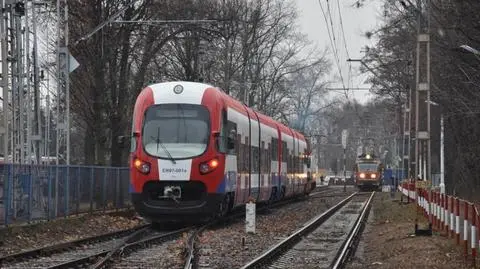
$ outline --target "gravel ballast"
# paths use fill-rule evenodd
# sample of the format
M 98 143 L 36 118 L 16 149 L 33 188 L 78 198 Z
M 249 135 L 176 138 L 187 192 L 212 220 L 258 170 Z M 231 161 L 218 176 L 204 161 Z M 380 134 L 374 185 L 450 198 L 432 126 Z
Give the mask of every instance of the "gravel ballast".
M 98 213 L 91 215 L 86 215 L 64 219 L 59 219 L 48 222 L 25 226 L 13 226 L 0 230 L 0 256 L 3 256 L 31 249 L 53 245 L 65 242 L 72 241 L 88 237 L 131 228 L 144 224 L 143 220 L 137 219 L 132 211 L 120 212 L 112 214 L 104 214 Z
M 239 268 L 294 232 L 311 219 L 342 200 L 349 195 L 353 193 L 353 188 L 348 188 L 347 193 L 343 193 L 343 187 L 339 188 L 333 187 L 331 193 L 326 193 L 329 197 L 322 198 L 323 195 L 318 195 L 306 200 L 290 204 L 279 208 L 273 209 L 270 213 L 256 216 L 256 234 L 247 234 L 245 231 L 245 224 L 241 221 L 223 228 L 206 231 L 199 239 L 199 243 L 197 247 L 199 250 L 199 268 Z

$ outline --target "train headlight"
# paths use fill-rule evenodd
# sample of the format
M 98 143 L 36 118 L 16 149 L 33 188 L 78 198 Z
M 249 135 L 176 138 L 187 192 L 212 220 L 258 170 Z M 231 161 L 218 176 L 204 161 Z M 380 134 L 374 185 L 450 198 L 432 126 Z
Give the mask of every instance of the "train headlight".
M 370 178 L 371 177 L 373 179 L 377 178 L 376 177 L 376 174 L 371 174 Z
M 218 159 L 215 158 L 207 162 L 201 163 L 199 167 L 201 175 L 202 174 L 206 174 L 211 172 L 216 169 L 219 165 L 219 163 Z
M 135 168 L 139 171 L 144 174 L 148 174 L 150 171 L 150 164 L 147 162 L 145 162 L 137 158 L 136 160 L 135 158 L 134 164 Z
M 360 173 L 359 177 L 360 175 L 360 178 L 364 179 L 362 178 L 365 178 L 365 174 L 364 173 Z

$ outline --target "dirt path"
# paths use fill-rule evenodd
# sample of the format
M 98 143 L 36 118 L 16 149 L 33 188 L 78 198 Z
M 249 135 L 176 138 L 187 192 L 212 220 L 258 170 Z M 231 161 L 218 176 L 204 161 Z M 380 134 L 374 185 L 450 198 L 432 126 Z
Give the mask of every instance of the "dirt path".
M 355 256 L 347 267 L 348 269 L 367 268 L 398 269 L 407 268 L 426 268 L 430 269 L 439 268 L 454 268 L 459 269 L 470 268 L 470 260 L 468 263 L 464 260 L 461 247 L 455 245 L 454 241 L 446 238 L 435 233 L 433 236 L 414 236 L 414 231 L 415 207 L 413 203 L 405 204 L 400 204 L 400 195 L 398 192 L 393 200 L 388 193 L 377 193 L 369 218 L 367 226 L 363 233 L 362 242 L 360 243 Z

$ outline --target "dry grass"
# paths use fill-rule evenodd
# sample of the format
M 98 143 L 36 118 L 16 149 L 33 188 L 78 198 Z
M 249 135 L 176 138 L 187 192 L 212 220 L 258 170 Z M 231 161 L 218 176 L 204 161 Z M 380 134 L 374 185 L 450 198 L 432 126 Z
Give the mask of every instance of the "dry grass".
M 415 236 L 415 226 L 416 208 L 413 203 L 407 204 L 400 203 L 399 199 L 400 195 L 398 193 L 393 201 L 390 197 L 389 193 L 377 193 L 373 206 L 373 214 L 369 217 L 368 225 L 363 234 L 362 242 L 356 255 L 352 262 L 347 268 L 379 268 L 386 269 L 394 268 L 398 269 L 407 268 L 426 268 L 430 269 L 437 268 L 455 268 L 459 269 L 470 268 L 470 261 L 466 262 L 462 254 L 462 249 L 456 246 L 453 240 L 447 238 L 436 233 L 432 236 Z M 426 227 L 428 223 L 422 216 L 418 215 L 420 228 Z

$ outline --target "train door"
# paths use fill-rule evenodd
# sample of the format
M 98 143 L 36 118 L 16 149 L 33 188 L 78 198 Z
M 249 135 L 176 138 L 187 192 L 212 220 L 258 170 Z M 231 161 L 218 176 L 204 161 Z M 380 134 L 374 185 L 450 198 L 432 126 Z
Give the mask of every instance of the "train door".
M 256 112 L 252 110 L 249 111 L 250 120 L 251 140 L 250 147 L 251 145 L 251 181 L 250 179 L 251 184 L 250 197 L 254 198 L 256 201 L 260 201 L 261 185 L 261 174 L 260 170 L 261 162 L 260 163 L 261 155 L 261 134 L 260 121 Z

